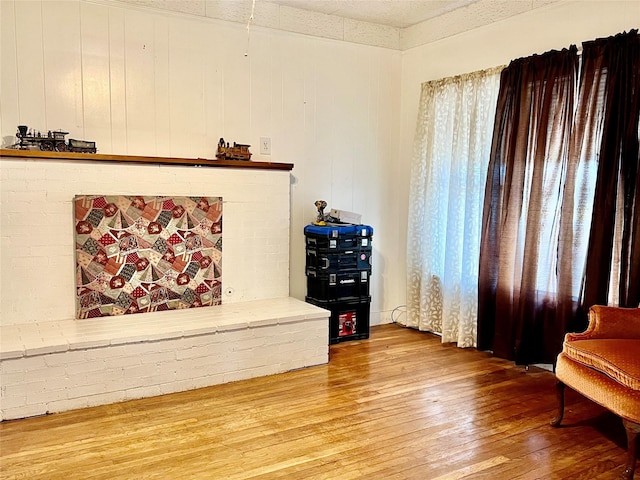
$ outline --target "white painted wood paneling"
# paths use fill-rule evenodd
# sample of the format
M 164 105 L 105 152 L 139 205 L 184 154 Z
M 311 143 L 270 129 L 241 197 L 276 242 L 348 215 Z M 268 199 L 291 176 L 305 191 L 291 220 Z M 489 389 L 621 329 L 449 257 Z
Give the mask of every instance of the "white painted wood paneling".
M 155 55 L 155 29 L 156 15 L 151 16 L 138 11 L 126 11 L 125 16 L 124 34 L 125 42 L 125 88 L 128 154 L 158 155 L 156 142 L 157 134 L 155 122 L 156 118 L 155 90 L 156 86 Z
M 81 68 L 75 68 L 81 84 L 80 122 L 84 128 L 80 134 L 70 130 L 70 137 L 96 141 L 101 151 L 108 152 L 113 151 L 111 129 L 112 127 L 110 78 L 109 9 L 103 6 L 88 3 L 80 5 L 81 9 L 80 30 L 82 51 Z M 65 84 L 62 82 L 58 84 L 63 88 Z
M 110 118 L 111 130 L 110 141 L 114 154 L 128 154 L 127 107 L 126 97 L 125 56 L 125 13 L 122 9 L 111 8 L 108 12 L 109 77 L 103 80 L 109 84 L 110 98 Z M 98 150 L 103 153 L 108 153 L 100 143 L 100 139 L 96 138 L 98 145 Z
M 170 33 L 170 24 L 167 18 L 155 18 L 154 27 L 154 89 L 156 154 L 167 156 L 171 155 L 172 130 L 171 125 L 172 113 L 171 108 L 172 100 L 175 96 L 171 86 L 171 60 L 170 45 L 173 37 Z M 179 92 L 176 96 L 181 97 L 183 92 Z M 200 93 L 202 89 L 200 84 Z
M 251 73 L 249 57 L 244 55 L 247 51 L 247 30 L 242 28 L 237 29 L 224 26 L 222 42 L 219 54 L 223 67 L 223 103 L 224 115 L 223 119 L 224 133 L 224 138 L 232 144 L 234 141 L 238 143 L 249 143 L 248 138 L 251 123 L 250 119 L 251 83 L 250 75 Z
M 280 62 L 276 60 L 278 56 L 277 43 L 279 38 L 266 34 L 263 30 L 252 32 L 248 58 L 250 65 L 250 96 L 251 100 L 250 107 L 250 136 L 248 141 L 252 146 L 253 159 L 263 159 L 269 162 L 275 154 L 263 157 L 260 156 L 259 137 L 274 137 L 272 118 L 272 112 L 276 106 L 273 101 L 273 90 L 274 84 L 281 85 L 276 70 L 280 68 Z
M 17 62 L 16 35 L 15 9 L 13 2 L 0 2 L 0 56 L 1 60 L 0 67 L 0 126 L 1 144 L 5 146 L 11 145 L 17 140 L 15 134 L 20 123 L 19 110 L 19 98 Z
M 217 29 L 207 29 L 206 34 L 204 57 L 206 61 L 204 67 L 203 97 L 204 119 L 203 126 L 206 146 L 199 155 L 208 158 L 214 158 L 219 138 L 224 136 L 224 79 L 223 56 L 223 43 L 224 35 Z
M 80 39 L 80 8 L 77 2 L 70 1 L 46 2 L 42 4 L 44 67 L 46 114 L 45 123 L 41 128 L 46 130 L 63 129 L 70 132 L 73 138 L 83 138 L 83 95 L 81 70 Z
M 206 149 L 205 126 L 205 113 L 204 92 L 206 64 L 205 50 L 207 46 L 206 36 L 199 24 L 192 25 L 190 22 L 174 21 L 170 29 L 168 46 L 169 50 L 169 61 L 167 67 L 168 75 L 170 80 L 166 94 L 170 100 L 168 121 L 170 125 L 171 145 L 178 147 L 185 152 L 185 156 L 194 157 Z M 159 95 L 157 99 L 161 100 L 163 96 Z
M 40 2 L 16 2 L 14 7 L 15 11 L 17 63 L 18 80 L 19 122 L 33 128 L 46 131 L 46 115 L 44 59 L 42 13 L 42 6 Z
M 305 55 L 308 47 L 304 38 L 297 42 L 290 42 L 282 52 L 282 89 L 283 93 L 281 106 L 283 119 L 278 144 L 282 143 L 282 154 L 289 158 L 300 158 L 303 154 L 304 136 L 304 116 L 305 72 L 310 66 Z M 296 132 L 295 136 L 290 134 Z

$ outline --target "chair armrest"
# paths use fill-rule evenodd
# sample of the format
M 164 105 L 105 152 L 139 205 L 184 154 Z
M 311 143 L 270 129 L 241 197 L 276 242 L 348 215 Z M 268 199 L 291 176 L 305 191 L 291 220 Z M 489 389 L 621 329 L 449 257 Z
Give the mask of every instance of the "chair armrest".
M 624 308 L 595 305 L 589 310 L 589 324 L 586 330 L 581 333 L 567 333 L 565 340 L 568 341 L 609 338 L 610 339 L 640 339 L 640 308 Z

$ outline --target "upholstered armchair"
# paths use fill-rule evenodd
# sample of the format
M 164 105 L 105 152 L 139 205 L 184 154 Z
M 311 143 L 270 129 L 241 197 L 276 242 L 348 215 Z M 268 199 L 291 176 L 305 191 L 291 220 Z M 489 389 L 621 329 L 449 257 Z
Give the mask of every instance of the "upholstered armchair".
M 564 411 L 564 390 L 566 385 L 621 417 L 627 434 L 627 462 L 621 478 L 631 480 L 634 474 L 636 459 L 637 438 L 640 431 L 640 309 L 629 309 L 600 306 L 593 306 L 589 313 L 589 324 L 586 331 L 578 334 L 570 333 L 565 336 L 563 351 L 559 354 L 556 366 L 557 388 L 559 403 L 559 410 L 557 416 L 550 424 L 555 427 L 559 426 L 562 420 Z

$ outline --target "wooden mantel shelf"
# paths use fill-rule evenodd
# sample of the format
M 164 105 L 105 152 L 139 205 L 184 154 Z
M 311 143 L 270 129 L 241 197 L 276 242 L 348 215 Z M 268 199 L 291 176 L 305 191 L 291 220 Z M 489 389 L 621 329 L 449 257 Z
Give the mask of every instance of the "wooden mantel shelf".
M 9 149 L 0 149 L 0 158 L 16 158 L 36 160 L 87 161 L 153 164 L 195 166 L 222 168 L 275 170 L 285 170 L 289 171 L 293 169 L 294 164 L 253 161 L 241 161 L 195 158 L 155 157 L 127 155 L 95 154 L 64 152 L 55 152 Z

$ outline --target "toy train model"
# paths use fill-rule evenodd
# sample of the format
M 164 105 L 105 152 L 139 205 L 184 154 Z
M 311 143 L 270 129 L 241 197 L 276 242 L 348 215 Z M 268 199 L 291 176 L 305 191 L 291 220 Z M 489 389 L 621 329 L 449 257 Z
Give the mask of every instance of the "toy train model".
M 41 132 L 31 129 L 24 125 L 20 125 L 16 134 L 19 141 L 11 147 L 16 149 L 49 151 L 62 152 L 93 153 L 97 153 L 96 143 L 92 141 L 70 139 L 66 142 L 65 137 L 69 132 L 65 132 L 61 130 L 53 131 L 48 131 L 46 136 L 41 134 Z
M 244 144 L 238 144 L 234 142 L 232 148 L 227 141 L 225 142 L 224 138 L 220 138 L 217 149 L 216 158 L 223 160 L 243 160 L 250 161 L 252 154 L 249 150 L 250 145 Z

